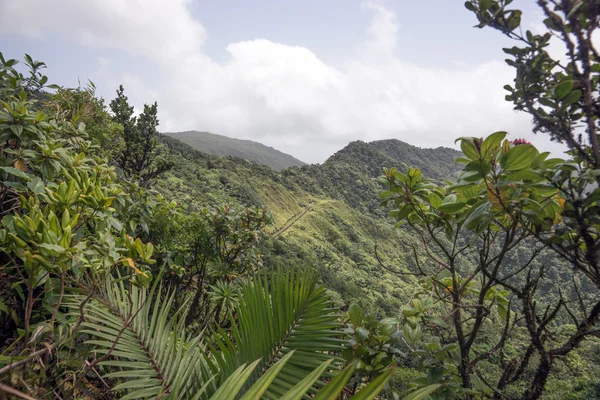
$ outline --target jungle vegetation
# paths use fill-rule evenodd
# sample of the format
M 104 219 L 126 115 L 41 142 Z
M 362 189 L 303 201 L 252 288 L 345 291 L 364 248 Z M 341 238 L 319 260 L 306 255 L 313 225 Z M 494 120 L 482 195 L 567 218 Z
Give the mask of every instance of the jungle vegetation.
M 532 117 L 535 133 L 566 144 L 569 150 L 563 158 L 556 158 L 521 139 L 508 141 L 506 132 L 479 132 L 457 139 L 461 149 L 421 149 L 399 141 L 353 142 L 320 165 L 299 165 L 277 170 L 246 157 L 218 156 L 159 133 L 158 103 L 151 103 L 135 116 L 122 85 L 108 104 L 96 95 L 93 83 L 73 89 L 50 85 L 42 63 L 27 55 L 22 63 L 0 56 L 0 398 L 121 399 L 154 398 L 187 399 L 600 399 L 600 145 L 598 140 L 600 60 L 592 38 L 600 20 L 599 1 L 538 0 L 547 31 L 535 34 L 520 27 L 521 11 L 511 8 L 511 0 L 468 0 L 465 5 L 474 15 L 480 28 L 494 29 L 514 40 L 514 47 L 504 49 L 516 78 L 506 86 L 506 100 Z M 556 59 L 546 50 L 551 39 L 565 43 L 566 58 Z

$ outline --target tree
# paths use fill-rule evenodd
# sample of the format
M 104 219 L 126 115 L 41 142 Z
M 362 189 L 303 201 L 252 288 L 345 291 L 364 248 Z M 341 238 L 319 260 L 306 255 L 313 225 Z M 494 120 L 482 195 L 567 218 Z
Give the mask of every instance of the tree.
M 471 0 L 465 6 L 475 13 L 480 23 L 478 27 L 491 26 L 522 45 L 503 50 L 512 57 L 506 62 L 517 71 L 514 86 L 507 85 L 507 100 L 515 103 L 515 109 L 530 113 L 536 131 L 568 145 L 570 160 L 553 159 L 524 140 L 507 141 L 505 132 L 497 132 L 484 139 L 469 137 L 459 139 L 465 157 L 456 160 L 465 165 L 456 183 L 440 186 L 424 180 L 420 171 L 411 168 L 405 175 L 391 168 L 380 181 L 388 188 L 382 195 L 386 203 L 394 203 L 392 216 L 408 224 L 422 243 L 415 251 L 418 273 L 422 275 L 424 293 L 433 298 L 445 313 L 440 314 L 450 323 L 452 335 L 446 337 L 433 325 L 429 331 L 445 343 L 456 343 L 459 355 L 455 373 L 452 366 L 443 371 L 460 376 L 460 393 L 471 397 L 475 388 L 494 398 L 540 398 L 556 363 L 586 341 L 600 337 L 600 299 L 597 294 L 600 287 L 600 207 L 600 156 L 597 131 L 600 114 L 598 88 L 600 67 L 598 54 L 591 39 L 600 18 L 599 1 L 538 0 L 548 32 L 539 35 L 519 30 L 522 11 L 506 9 L 512 0 Z M 475 350 L 474 344 L 483 339 L 485 322 L 492 319 L 494 309 L 504 321 L 504 327 L 493 345 Z M 419 334 L 433 308 L 412 306 L 402 311 L 410 326 L 406 336 Z M 554 58 L 546 50 L 552 38 L 565 44 L 567 62 Z M 528 337 L 521 351 L 511 357 L 504 351 L 516 333 Z M 548 271 L 557 270 L 562 284 L 558 291 L 545 293 Z M 477 365 L 498 353 L 501 371 L 487 373 Z M 552 266 L 536 261 L 547 251 L 553 251 Z M 524 380 L 528 386 L 517 395 L 510 386 Z M 571 322 L 573 329 L 568 334 L 560 333 L 558 326 Z M 418 249 L 423 250 L 430 263 L 423 265 Z M 533 371 L 529 377 L 523 374 L 528 369 Z
M 117 91 L 117 97 L 110 102 L 110 107 L 114 115 L 114 121 L 120 123 L 123 127 L 124 148 L 116 158 L 116 163 L 126 177 L 138 180 L 142 186 L 150 186 L 159 175 L 167 171 L 173 167 L 173 163 L 160 156 L 157 127 L 159 122 L 157 115 L 157 103 L 150 105 L 145 104 L 143 112 L 137 117 L 133 117 L 134 107 L 129 105 L 127 96 L 124 95 L 124 89 L 121 85 Z
M 114 121 L 106 109 L 104 99 L 96 97 L 94 82 L 89 82 L 85 87 L 71 88 L 57 88 L 55 93 L 47 95 L 44 101 L 44 109 L 58 119 L 64 121 L 68 121 L 74 124 L 84 124 L 87 137 L 94 145 L 98 147 L 97 152 L 105 159 L 114 159 L 122 150 L 124 146 L 122 125 Z
M 542 0 L 537 1 L 545 16 L 544 23 L 548 31 L 541 35 L 535 35 L 527 30 L 524 36 L 519 29 L 521 11 L 506 9 L 511 0 L 470 2 L 465 4 L 478 18 L 480 27 L 491 26 L 521 45 L 503 50 L 513 58 L 506 61 L 516 72 L 514 87 L 506 86 L 509 93 L 506 99 L 515 103 L 515 109 L 525 111 L 533 117 L 534 131 L 548 134 L 550 138 L 566 144 L 570 150 L 571 161 L 545 172 L 546 182 L 558 190 L 563 208 L 561 224 L 551 227 L 540 216 L 528 215 L 535 227 L 532 231 L 538 239 L 571 264 L 573 268 L 586 276 L 596 288 L 600 288 L 600 223 L 598 199 L 600 195 L 600 148 L 598 134 L 598 124 L 600 120 L 600 99 L 598 89 L 600 78 L 600 56 L 592 40 L 600 21 L 600 1 Z M 600 318 L 600 303 L 584 311 L 585 318 L 577 324 L 577 334 L 561 347 L 550 350 L 536 347 L 547 369 L 538 371 L 536 386 L 531 389 L 533 393 L 541 391 L 548 375 L 548 371 L 555 360 L 578 346 L 589 333 L 599 334 L 597 325 Z M 551 39 L 560 43 L 565 51 L 564 57 L 556 57 L 546 51 Z
M 131 204 L 131 199 L 115 181 L 115 173 L 98 154 L 88 139 L 83 125 L 48 106 L 53 97 L 47 94 L 40 99 L 29 97 L 28 90 L 39 95 L 47 79 L 40 78 L 35 69 L 30 70 L 33 77 L 26 79 L 14 69 L 15 60 L 6 60 L 0 55 L 0 217 L 0 273 L 2 280 L 0 295 L 0 323 L 2 327 L 2 364 L 15 358 L 48 355 L 48 375 L 52 377 L 59 362 L 50 353 L 73 338 L 72 331 L 82 321 L 68 321 L 65 311 L 65 300 L 75 288 L 81 288 L 117 265 L 124 265 L 134 273 L 130 278 L 140 284 L 150 278 L 144 267 L 152 263 L 152 246 L 126 234 L 127 221 L 119 221 L 119 210 Z M 16 371 L 7 365 L 1 373 L 14 372 L 24 382 L 32 379 L 44 387 L 44 382 L 37 371 Z

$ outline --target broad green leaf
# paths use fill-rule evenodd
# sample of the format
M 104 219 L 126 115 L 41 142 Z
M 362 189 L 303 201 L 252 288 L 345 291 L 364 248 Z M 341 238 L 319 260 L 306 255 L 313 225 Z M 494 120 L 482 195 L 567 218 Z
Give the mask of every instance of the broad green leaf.
M 44 188 L 44 184 L 41 178 L 34 176 L 32 176 L 30 181 L 27 183 L 27 187 L 33 192 L 37 194 L 40 194 L 45 192 Z
M 58 245 L 47 243 L 42 243 L 38 245 L 40 246 L 39 247 L 53 251 L 57 253 L 62 253 L 66 251 L 66 248 L 63 247 Z
M 364 316 L 364 314 L 360 306 L 354 303 L 349 307 L 349 309 L 348 313 L 351 323 L 356 327 L 360 327 L 362 323 Z
M 350 399 L 355 400 L 371 400 L 376 398 L 379 393 L 385 386 L 389 380 L 393 375 L 395 371 L 395 368 L 389 368 L 370 382 L 355 395 Z
M 29 180 L 31 177 L 30 175 L 16 168 L 10 167 L 0 167 L 0 169 L 10 174 L 23 179 Z
M 461 141 L 461 150 L 468 159 L 473 160 L 477 160 L 478 156 L 476 149 L 473 143 L 473 138 L 460 138 L 462 139 L 457 139 Z
M 567 105 L 565 106 L 571 105 L 577 102 L 581 98 L 582 94 L 581 90 L 574 90 L 567 96 L 562 100 L 563 105 Z
M 517 170 L 525 168 L 529 166 L 533 160 L 538 154 L 537 150 L 534 146 L 527 144 L 519 145 L 512 148 L 507 152 L 500 158 L 500 166 L 506 170 Z
M 497 307 L 498 313 L 500 317 L 504 320 L 507 320 L 509 311 L 508 312 L 508 308 L 500 304 L 498 304 Z
M 419 389 L 405 397 L 401 400 L 423 400 L 428 398 L 428 396 L 443 386 L 440 384 L 435 384 Z
M 428 196 L 429 202 L 432 207 L 437 208 L 442 204 L 442 200 L 440 197 L 440 196 L 433 192 L 430 192 Z
M 487 153 L 498 148 L 506 136 L 508 132 L 500 131 L 494 133 L 486 138 L 483 143 L 481 152 L 484 156 L 489 154 Z
M 464 171 L 471 171 L 478 172 L 480 178 L 490 173 L 492 167 L 490 161 L 488 160 L 474 160 L 465 166 Z
M 481 201 L 477 203 L 471 208 L 467 218 L 463 225 L 468 228 L 474 228 L 477 224 L 482 216 L 486 214 L 486 212 L 491 208 L 491 203 L 487 199 Z
M 467 199 L 467 200 L 473 198 L 477 196 L 481 190 L 479 185 L 475 184 L 471 184 L 467 185 L 460 185 L 462 186 L 456 188 L 456 191 Z
M 412 205 L 408 204 L 406 204 L 399 210 L 394 210 L 389 213 L 390 216 L 399 219 L 397 220 L 402 220 L 406 218 L 410 213 L 413 209 Z
M 510 173 L 503 177 L 503 180 L 508 181 L 537 181 L 542 180 L 543 176 L 536 172 L 527 169 L 523 169 L 512 173 Z
M 462 202 L 459 202 L 455 203 L 447 203 L 440 205 L 438 209 L 443 212 L 446 213 L 453 214 L 458 212 L 462 210 L 466 205 L 466 203 Z
M 554 92 L 555 96 L 560 100 L 561 100 L 570 93 L 573 87 L 573 82 L 570 78 L 561 82 L 555 87 Z
M 429 382 L 430 383 L 434 384 L 438 382 L 443 377 L 444 369 L 440 367 L 429 367 L 427 371 L 427 378 Z

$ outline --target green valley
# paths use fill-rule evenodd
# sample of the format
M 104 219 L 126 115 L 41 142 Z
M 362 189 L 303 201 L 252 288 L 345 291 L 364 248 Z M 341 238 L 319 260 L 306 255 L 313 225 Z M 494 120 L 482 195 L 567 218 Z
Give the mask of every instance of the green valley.
M 22 61 L 0 54 L 0 400 L 4 399 L 314 400 L 600 400 L 600 56 L 593 41 L 600 26 L 600 0 L 538 0 L 539 12 L 545 18 L 533 32 L 511 0 L 467 0 L 464 6 L 479 28 L 497 30 L 514 46 L 502 49 L 514 79 L 504 85 L 504 100 L 532 121 L 533 134 L 564 146 L 559 155 L 546 150 L 519 120 L 501 121 L 516 131 L 479 132 L 489 110 L 500 106 L 475 84 L 486 86 L 496 63 L 464 73 L 435 65 L 462 66 L 439 53 L 425 70 L 394 56 L 400 25 L 383 3 L 362 5 L 376 14 L 360 58 L 337 69 L 306 47 L 259 39 L 228 44 L 225 61 L 204 54 L 216 46 L 192 12 L 208 5 L 189 2 L 91 2 L 47 5 L 36 1 L 6 5 L 0 0 L 1 36 L 24 45 L 45 39 L 44 48 L 55 46 L 53 33 L 45 36 L 47 21 L 60 31 L 66 14 L 69 35 L 80 39 L 98 65 L 95 77 L 113 76 L 119 65 L 104 57 L 108 53 L 140 74 L 119 73 L 111 100 L 92 82 L 74 87 L 55 85 L 45 63 L 25 54 Z M 239 129 L 241 138 L 256 133 L 294 135 L 295 154 L 317 158 L 335 143 L 347 142 L 319 164 L 308 164 L 266 145 L 200 131 L 161 132 L 195 125 Z M 392 136 L 400 137 L 437 134 L 440 122 L 463 132 L 452 147 L 420 148 Z M 256 5 L 226 10 L 240 29 L 259 20 L 245 15 Z M 63 61 L 69 53 L 55 47 L 47 55 Z M 76 77 L 77 64 L 55 74 Z M 214 2 L 210 14 L 218 25 L 220 3 Z M 567 53 L 556 55 L 556 42 L 564 43 Z M 433 15 L 447 5 L 440 3 L 426 10 Z M 286 3 L 286 14 L 300 14 Z M 424 61 L 426 46 L 417 46 Z

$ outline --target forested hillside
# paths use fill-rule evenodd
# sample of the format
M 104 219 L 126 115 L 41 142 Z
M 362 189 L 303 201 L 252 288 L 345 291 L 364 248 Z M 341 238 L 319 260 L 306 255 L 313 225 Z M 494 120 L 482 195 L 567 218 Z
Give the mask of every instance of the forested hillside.
M 600 399 L 600 138 L 599 57 L 590 39 L 600 20 L 600 8 L 589 2 L 556 1 L 551 11 L 548 2 L 539 1 L 547 32 L 520 34 L 521 10 L 508 9 L 510 0 L 469 0 L 466 5 L 482 27 L 492 27 L 515 41 L 516 46 L 505 50 L 516 77 L 505 99 L 533 119 L 535 132 L 568 145 L 564 160 L 540 151 L 525 139 L 508 140 L 506 131 L 457 138 L 461 151 L 446 148 L 422 149 L 395 139 L 371 142 L 353 141 L 319 165 L 298 165 L 286 155 L 254 143 L 231 154 L 227 140 L 199 149 L 160 132 L 159 104 L 151 101 L 136 113 L 122 84 L 110 101 L 97 96 L 94 84 L 75 88 L 57 86 L 44 74 L 45 64 L 26 54 L 22 63 L 0 55 L 0 398 L 43 399 L 295 400 Z M 546 53 L 552 32 L 558 32 L 569 47 L 568 65 Z
M 174 132 L 165 134 L 188 144 L 194 148 L 199 149 L 206 153 L 219 156 L 233 156 L 269 166 L 277 171 L 288 167 L 305 165 L 305 163 L 291 156 L 273 148 L 254 141 L 237 139 L 211 133 L 207 132 L 193 131 L 186 131 L 182 132 Z
M 264 243 L 265 263 L 269 266 L 307 266 L 317 268 L 330 289 L 338 292 L 339 298 L 346 306 L 354 301 L 382 315 L 392 312 L 401 305 L 401 300 L 410 296 L 409 285 L 404 281 L 412 281 L 410 277 L 399 278 L 381 267 L 380 261 L 403 270 L 410 261 L 409 247 L 400 243 L 410 240 L 404 231 L 395 230 L 385 216 L 387 212 L 381 207 L 379 198 L 380 186 L 375 180 L 383 167 L 404 166 L 404 157 L 427 169 L 432 157 L 439 160 L 436 178 L 450 179 L 457 166 L 450 154 L 461 155 L 458 151 L 442 148 L 434 150 L 417 148 L 396 140 L 390 140 L 385 150 L 397 158 L 390 157 L 377 149 L 383 142 L 352 142 L 321 165 L 294 167 L 278 172 L 270 168 L 235 157 L 222 158 L 203 153 L 167 136 L 160 138 L 169 150 L 169 158 L 175 162 L 175 166 L 156 187 L 165 197 L 193 210 L 204 205 L 215 205 L 225 203 L 238 203 L 248 206 L 265 206 L 272 212 L 273 224 L 266 230 L 272 239 Z

